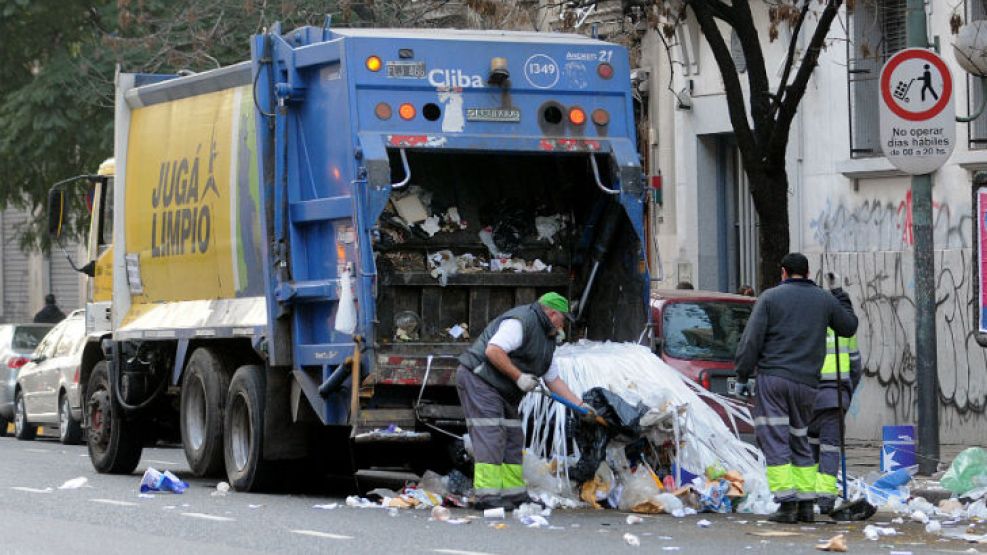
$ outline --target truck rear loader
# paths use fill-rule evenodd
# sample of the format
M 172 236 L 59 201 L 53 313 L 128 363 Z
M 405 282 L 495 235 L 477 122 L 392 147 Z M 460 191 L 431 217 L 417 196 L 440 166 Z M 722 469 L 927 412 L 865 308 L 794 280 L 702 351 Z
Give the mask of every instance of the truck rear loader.
M 637 149 L 627 52 L 619 46 L 576 35 L 490 31 L 334 29 L 327 24 L 282 33 L 279 24 L 251 40 L 251 60 L 207 72 L 182 76 L 117 73 L 114 168 L 95 180 L 87 272 L 92 276 L 87 314 L 88 341 L 80 374 L 89 453 L 99 472 L 130 473 L 139 462 L 142 447 L 161 439 L 180 440 L 195 475 L 225 475 L 235 490 L 248 491 L 274 484 L 295 462 L 316 462 L 320 471 L 345 475 L 376 466 L 443 469 L 466 427 L 452 380 L 457 358 L 488 322 L 509 308 L 554 290 L 575 301 L 579 319 L 566 331 L 569 338 L 637 340 L 648 325 L 648 280 L 643 243 L 645 194 Z M 60 235 L 67 201 L 63 187 L 55 187 L 48 201 L 52 232 Z

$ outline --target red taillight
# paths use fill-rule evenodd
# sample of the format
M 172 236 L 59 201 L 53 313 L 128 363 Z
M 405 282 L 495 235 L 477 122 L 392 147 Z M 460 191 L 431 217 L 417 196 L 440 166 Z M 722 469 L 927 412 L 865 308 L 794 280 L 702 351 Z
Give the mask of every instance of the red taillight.
M 711 390 L 711 380 L 710 375 L 706 372 L 701 372 L 699 378 L 700 376 L 700 383 L 702 387 L 708 390 Z
M 606 126 L 609 122 L 609 115 L 607 111 L 602 109 L 597 109 L 592 112 L 591 118 L 594 123 L 599 126 Z
M 18 369 L 25 365 L 25 364 L 29 362 L 29 359 L 25 357 L 13 357 L 7 360 L 7 365 L 9 369 Z
M 604 62 L 599 64 L 597 68 L 598 74 L 601 78 L 606 79 L 612 78 L 614 72 L 613 67 L 608 63 Z
M 75 370 L 73 378 L 73 383 L 78 384 L 80 380 L 80 373 L 81 367 L 77 367 Z

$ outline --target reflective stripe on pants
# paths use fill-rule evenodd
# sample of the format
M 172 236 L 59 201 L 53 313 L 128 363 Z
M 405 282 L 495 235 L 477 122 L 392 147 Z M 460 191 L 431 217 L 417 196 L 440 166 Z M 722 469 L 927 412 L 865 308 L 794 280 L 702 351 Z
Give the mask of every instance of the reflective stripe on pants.
M 512 495 L 525 492 L 525 483 L 522 476 L 522 454 L 524 443 L 524 435 L 517 407 L 506 402 L 495 389 L 474 373 L 461 367 L 456 372 L 457 392 L 466 417 L 467 426 L 473 448 L 475 461 L 474 486 L 477 497 Z
M 760 374 L 757 378 L 757 395 L 753 412 L 757 441 L 766 458 L 768 483 L 776 502 L 815 498 L 816 465 L 808 439 L 808 426 L 812 416 L 812 409 L 815 398 L 815 389 L 810 386 L 780 377 Z

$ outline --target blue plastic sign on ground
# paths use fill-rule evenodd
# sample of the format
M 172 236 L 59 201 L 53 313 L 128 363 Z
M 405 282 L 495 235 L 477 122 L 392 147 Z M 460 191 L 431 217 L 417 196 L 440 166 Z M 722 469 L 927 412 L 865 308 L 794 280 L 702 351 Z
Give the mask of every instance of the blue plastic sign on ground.
M 879 84 L 880 130 L 882 150 L 892 164 L 904 172 L 915 175 L 931 173 L 943 165 L 952 152 L 956 141 L 955 107 L 953 99 L 954 83 L 950 72 L 944 61 L 932 51 L 921 48 L 911 48 L 895 53 L 882 68 Z

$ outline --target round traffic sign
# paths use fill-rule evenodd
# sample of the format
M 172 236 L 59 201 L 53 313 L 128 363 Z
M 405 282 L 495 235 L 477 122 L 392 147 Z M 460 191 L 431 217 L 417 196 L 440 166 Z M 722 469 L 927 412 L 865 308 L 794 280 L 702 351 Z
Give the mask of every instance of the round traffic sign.
M 880 82 L 881 97 L 888 108 L 897 116 L 908 121 L 917 122 L 932 119 L 941 113 L 951 101 L 953 84 L 950 71 L 941 58 L 929 50 L 917 48 L 910 48 L 897 53 L 886 63 L 882 71 Z

